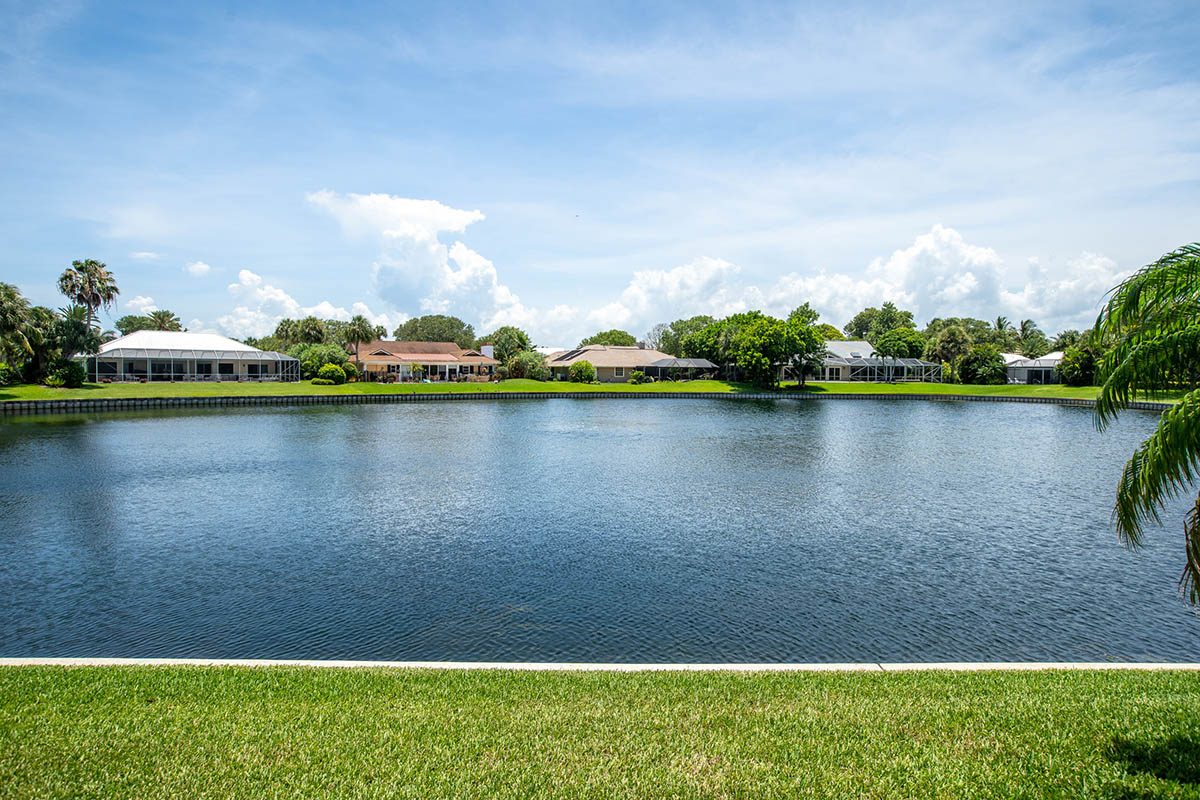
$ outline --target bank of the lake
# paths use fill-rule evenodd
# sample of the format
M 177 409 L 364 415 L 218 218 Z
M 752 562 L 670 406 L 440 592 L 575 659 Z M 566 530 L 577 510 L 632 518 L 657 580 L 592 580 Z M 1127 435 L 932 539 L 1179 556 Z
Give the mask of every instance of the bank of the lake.
M 749 384 L 723 381 L 667 381 L 644 384 L 584 384 L 554 381 L 508 380 L 496 383 L 448 383 L 412 384 L 350 383 L 338 386 L 318 386 L 306 381 L 295 383 L 148 383 L 88 384 L 78 389 L 53 388 L 37 385 L 0 386 L 0 401 L 208 397 L 292 396 L 439 393 L 608 392 L 653 393 L 754 393 L 762 391 Z M 1095 387 L 1003 385 L 993 386 L 929 383 L 829 383 L 810 382 L 803 387 L 785 383 L 780 393 L 801 391 L 814 394 L 877 394 L 938 395 L 1094 399 L 1100 391 Z M 1177 400 L 1179 392 L 1160 399 Z
M 524 798 L 725 797 L 946 797 L 1107 798 L 1200 797 L 1200 683 L 1193 672 L 904 673 L 900 674 L 574 673 L 229 667 L 113 668 L 11 667 L 0 669 L 0 783 L 7 798 L 99 797 L 254 797 L 263 796 Z

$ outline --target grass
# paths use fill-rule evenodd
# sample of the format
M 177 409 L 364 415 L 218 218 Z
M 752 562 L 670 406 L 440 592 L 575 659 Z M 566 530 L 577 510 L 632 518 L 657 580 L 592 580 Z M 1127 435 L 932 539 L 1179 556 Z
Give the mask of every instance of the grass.
M 561 673 L 226 667 L 11 667 L 0 670 L 0 794 L 8 798 L 105 797 L 607 798 L 634 797 L 991 798 L 1200 798 L 1200 682 L 1194 672 L 791 673 Z
M 697 392 L 742 393 L 759 391 L 749 384 L 720 381 L 658 382 L 647 384 L 586 384 L 524 380 L 508 380 L 498 383 L 454 383 L 408 384 L 350 383 L 339 386 L 315 386 L 307 381 L 292 383 L 142 383 L 86 384 L 80 389 L 58 389 L 37 385 L 0 386 L 0 401 L 102 398 L 132 398 L 347 394 L 546 392 Z M 991 386 L 930 383 L 826 383 L 808 382 L 802 391 L 811 393 L 895 394 L 983 395 L 1094 399 L 1100 390 L 1096 387 L 1040 386 L 1011 385 Z M 1184 392 L 1172 392 L 1165 397 L 1169 401 L 1177 400 Z M 796 391 L 796 383 L 788 383 L 782 389 Z

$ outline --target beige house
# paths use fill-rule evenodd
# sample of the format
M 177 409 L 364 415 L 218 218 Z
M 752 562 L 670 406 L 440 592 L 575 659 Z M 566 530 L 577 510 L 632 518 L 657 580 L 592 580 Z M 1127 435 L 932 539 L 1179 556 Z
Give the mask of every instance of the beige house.
M 418 375 L 427 380 L 489 380 L 500 362 L 492 356 L 491 347 L 487 344 L 479 350 L 465 349 L 452 342 L 403 342 L 379 340 L 358 346 L 359 356 L 354 356 L 354 348 L 350 348 L 350 363 L 360 363 L 369 380 L 385 380 L 388 375 L 396 376 L 392 380 L 404 381 L 413 379 Z
M 656 362 L 673 359 L 670 355 L 651 349 L 634 346 L 589 345 L 580 348 L 552 353 L 547 356 L 547 365 L 556 379 L 560 376 L 566 377 L 571 365 L 577 362 L 586 361 L 590 363 L 596 368 L 598 382 L 626 382 L 633 371 L 649 372 Z

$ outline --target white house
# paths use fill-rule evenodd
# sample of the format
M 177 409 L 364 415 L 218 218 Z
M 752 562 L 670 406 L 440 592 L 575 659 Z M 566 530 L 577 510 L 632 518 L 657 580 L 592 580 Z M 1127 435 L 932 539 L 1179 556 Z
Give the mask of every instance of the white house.
M 104 379 L 115 381 L 131 380 L 164 381 L 296 381 L 300 379 L 299 360 L 280 353 L 264 351 L 216 334 L 141 330 L 103 344 L 95 356 L 76 356 L 86 366 L 89 377 L 98 382 Z

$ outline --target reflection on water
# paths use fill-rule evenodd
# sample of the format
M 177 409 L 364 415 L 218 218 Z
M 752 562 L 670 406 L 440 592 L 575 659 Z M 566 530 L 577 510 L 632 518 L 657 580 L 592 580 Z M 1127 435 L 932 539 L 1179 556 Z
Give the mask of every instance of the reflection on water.
M 182 412 L 9 420 L 0 425 L 0 655 L 638 661 L 1145 660 L 1200 659 L 1200 623 L 1179 597 L 1182 503 L 1142 552 L 1123 551 L 1109 526 L 1111 496 L 1125 458 L 1156 422 L 1152 413 L 1130 413 L 1105 435 L 1095 433 L 1088 410 L 1050 406 L 902 401 L 659 401 L 563 400 Z

